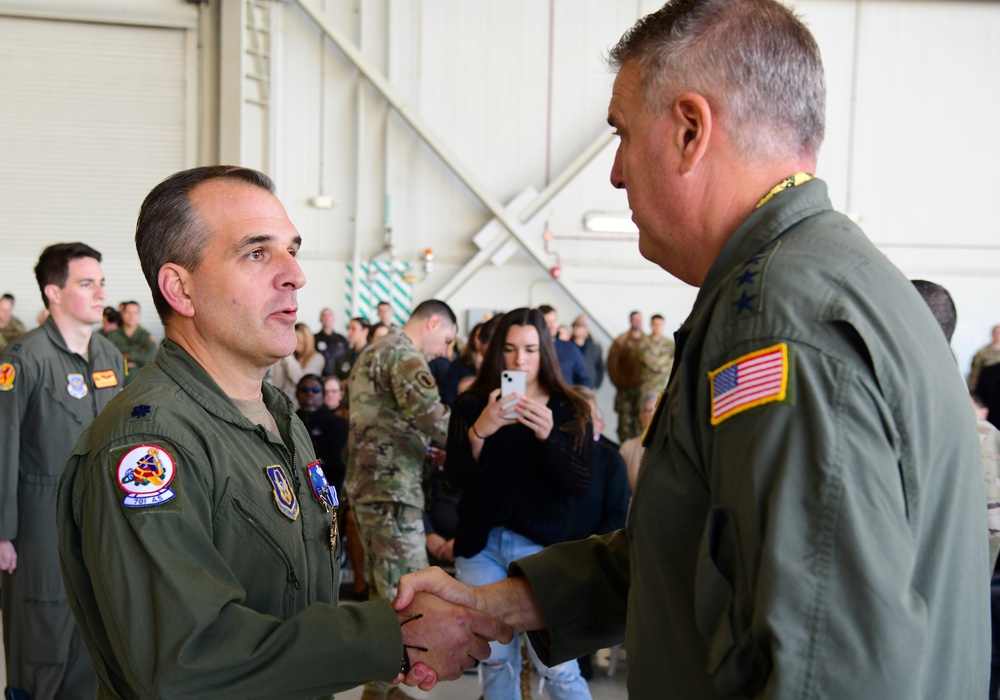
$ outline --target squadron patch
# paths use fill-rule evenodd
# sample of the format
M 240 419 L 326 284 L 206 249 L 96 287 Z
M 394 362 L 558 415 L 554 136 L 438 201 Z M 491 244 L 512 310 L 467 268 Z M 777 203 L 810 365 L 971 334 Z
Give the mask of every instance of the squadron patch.
M 297 519 L 299 512 L 299 505 L 283 469 L 280 465 L 272 465 L 264 468 L 266 476 L 272 485 L 275 503 L 277 508 L 282 515 L 293 521 Z
M 432 375 L 426 371 L 421 371 L 416 374 L 416 379 L 419 384 L 425 388 L 430 389 L 435 387 L 436 383 Z
M 90 392 L 82 374 L 72 373 L 67 375 L 67 391 L 70 396 L 77 399 L 82 399 Z
M 788 388 L 789 368 L 788 347 L 784 342 L 773 346 L 744 355 L 708 373 L 711 393 L 711 425 L 717 425 L 734 415 L 763 404 L 785 400 Z
M 155 506 L 168 502 L 176 495 L 169 487 L 176 473 L 175 463 L 171 455 L 159 446 L 143 444 L 131 449 L 120 460 L 117 472 L 118 485 L 127 493 L 122 505 L 131 508 L 137 508 Z
M 0 364 L 0 391 L 11 391 L 14 387 L 14 382 L 16 374 L 16 369 L 9 363 Z

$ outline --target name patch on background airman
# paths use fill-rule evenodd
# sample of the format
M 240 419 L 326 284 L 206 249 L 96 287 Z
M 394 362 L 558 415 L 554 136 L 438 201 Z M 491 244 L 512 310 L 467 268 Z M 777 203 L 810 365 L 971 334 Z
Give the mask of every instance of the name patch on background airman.
M 283 468 L 279 465 L 272 465 L 264 468 L 266 476 L 272 485 L 275 503 L 277 508 L 281 514 L 293 521 L 297 519 L 299 512 L 299 505 Z
M 10 363 L 0 364 L 0 391 L 11 391 L 14 387 L 14 381 L 16 374 L 15 368 Z
M 117 386 L 119 382 L 113 370 L 105 370 L 103 371 L 96 371 L 92 373 L 92 377 L 95 388 L 99 389 Z
M 82 374 L 72 373 L 67 375 L 67 391 L 70 396 L 77 399 L 82 399 L 90 392 Z
M 120 461 L 117 470 L 118 484 L 127 494 L 122 505 L 131 508 L 138 508 L 156 506 L 172 500 L 176 494 L 168 487 L 176 475 L 176 465 L 171 455 L 161 447 L 144 444 L 135 447 L 126 452 Z
M 744 355 L 708 373 L 711 393 L 711 425 L 717 425 L 736 414 L 767 403 L 785 400 L 788 388 L 789 366 L 788 348 L 784 342 L 773 346 Z

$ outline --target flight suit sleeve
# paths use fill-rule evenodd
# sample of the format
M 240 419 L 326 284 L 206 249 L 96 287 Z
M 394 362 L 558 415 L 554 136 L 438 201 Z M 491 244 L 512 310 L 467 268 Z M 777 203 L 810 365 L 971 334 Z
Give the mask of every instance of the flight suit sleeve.
M 898 452 L 890 410 L 864 358 L 834 357 L 811 347 L 791 345 L 789 398 L 749 409 L 710 426 L 708 381 L 697 409 L 713 499 L 702 536 L 695 583 L 695 618 L 708 653 L 709 673 L 720 695 L 791 700 L 822 692 L 830 697 L 920 697 L 920 675 L 913 672 L 914 660 L 923 658 L 930 633 L 924 603 L 911 587 L 911 573 L 919 564 L 909 517 L 919 517 L 905 492 L 914 485 Z
M 215 536 L 227 525 L 222 505 L 212 503 L 210 479 L 196 468 L 207 463 L 207 455 L 151 437 L 175 457 L 176 477 L 168 484 L 175 497 L 157 507 L 125 507 L 114 450 L 104 449 L 89 457 L 73 456 L 67 474 L 74 470 L 73 460 L 87 460 L 67 493 L 60 490 L 60 515 L 65 518 L 67 497 L 75 527 L 61 522 L 64 568 L 70 600 L 94 600 L 95 609 L 76 610 L 84 629 L 102 629 L 110 648 L 101 650 L 102 659 L 114 658 L 113 676 L 120 676 L 143 697 L 239 698 L 256 697 L 308 698 L 348 689 L 370 680 L 393 680 L 399 669 L 402 640 L 397 617 L 386 600 L 343 607 L 317 601 L 286 618 L 260 612 L 247 604 L 248 594 L 218 550 Z M 285 578 L 289 573 L 279 566 L 260 570 L 259 575 Z M 284 604 L 299 586 L 292 571 Z M 77 587 L 92 587 L 88 595 L 73 595 Z
M 9 541 L 17 538 L 18 518 L 18 492 L 20 457 L 20 438 L 21 426 L 30 392 L 30 387 L 21 362 L 10 354 L 0 355 L 0 541 Z
M 516 561 L 509 568 L 509 576 L 526 576 L 542 611 L 546 626 L 544 630 L 528 632 L 529 639 L 542 662 L 550 666 L 583 656 L 598 649 L 612 646 L 624 642 L 629 582 L 630 551 L 626 530 L 617 530 L 604 536 L 594 536 L 581 540 L 551 545 L 539 553 Z
M 414 350 L 405 350 L 387 364 L 393 393 L 402 418 L 432 440 L 442 444 L 446 443 L 450 412 L 450 408 L 441 402 L 437 384 L 429 370 L 425 358 Z

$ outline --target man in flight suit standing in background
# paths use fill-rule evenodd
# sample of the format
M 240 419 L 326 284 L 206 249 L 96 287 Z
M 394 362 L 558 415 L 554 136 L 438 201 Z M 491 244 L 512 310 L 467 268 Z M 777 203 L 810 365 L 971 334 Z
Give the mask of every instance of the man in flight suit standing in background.
M 34 270 L 49 317 L 43 325 L 17 338 L 0 358 L 0 567 L 2 575 L 3 629 L 9 699 L 94 698 L 97 684 L 88 654 L 67 603 L 58 564 L 55 503 L 57 485 L 68 455 L 82 431 L 120 390 L 124 380 L 123 355 L 101 335 L 93 332 L 93 325 L 101 321 L 105 295 L 100 253 L 83 243 L 59 243 L 44 249 Z

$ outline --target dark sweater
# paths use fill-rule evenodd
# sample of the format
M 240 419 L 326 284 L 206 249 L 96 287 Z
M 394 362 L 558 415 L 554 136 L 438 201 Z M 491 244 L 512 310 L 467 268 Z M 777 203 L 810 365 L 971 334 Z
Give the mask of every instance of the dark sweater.
M 592 425 L 588 422 L 581 431 L 577 423 L 572 403 L 564 397 L 552 397 L 547 404 L 553 415 L 553 428 L 545 441 L 538 440 L 532 431 L 520 424 L 504 427 L 486 439 L 478 461 L 472 455 L 467 429 L 476 421 L 486 404 L 486 398 L 467 392 L 457 396 L 451 415 L 445 467 L 450 482 L 462 491 L 454 551 L 456 556 L 472 557 L 484 548 L 492 528 L 502 526 L 545 546 L 568 539 L 570 503 L 587 493 L 590 475 L 589 455 L 592 444 Z

